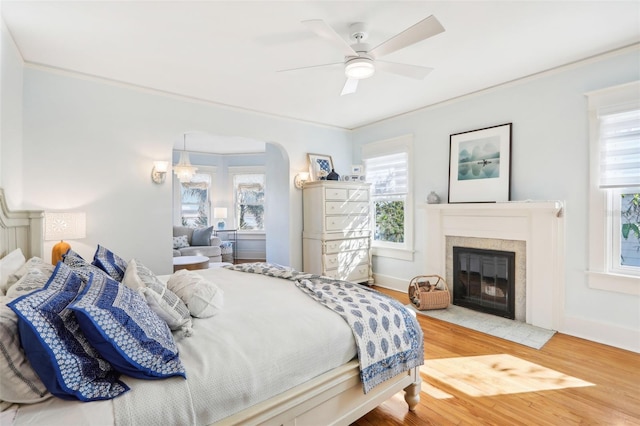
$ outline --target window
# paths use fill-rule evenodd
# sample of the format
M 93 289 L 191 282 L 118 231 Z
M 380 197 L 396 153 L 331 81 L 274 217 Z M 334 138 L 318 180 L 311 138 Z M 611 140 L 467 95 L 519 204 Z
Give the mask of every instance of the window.
M 264 231 L 264 221 L 265 213 L 264 209 L 265 195 L 265 176 L 264 171 L 260 168 L 234 168 L 233 176 L 234 208 L 234 218 L 239 231 Z
M 640 82 L 636 82 L 594 92 L 588 94 L 589 109 L 591 166 L 590 175 L 589 285 L 594 288 L 617 291 L 640 295 L 640 201 L 640 96 Z
M 362 154 L 367 182 L 371 183 L 372 220 L 373 232 L 373 239 L 372 246 L 374 255 L 396 258 L 406 260 L 413 260 L 413 243 L 412 239 L 413 225 L 413 208 L 411 184 L 410 179 L 412 140 L 411 135 L 397 138 L 368 144 L 362 147 Z
M 621 229 L 613 234 L 615 238 L 613 242 L 613 248 L 620 250 L 613 253 L 613 259 L 619 259 L 619 272 L 640 275 L 640 188 L 627 188 L 629 189 L 617 191 L 613 193 L 613 198 L 619 201 L 614 206 L 616 213 L 612 215 L 613 219 L 618 222 L 613 224 L 613 229 Z
M 212 182 L 212 174 L 199 173 L 194 175 L 190 182 L 180 182 L 180 213 L 182 226 L 197 227 L 207 226 L 211 223 L 210 190 Z

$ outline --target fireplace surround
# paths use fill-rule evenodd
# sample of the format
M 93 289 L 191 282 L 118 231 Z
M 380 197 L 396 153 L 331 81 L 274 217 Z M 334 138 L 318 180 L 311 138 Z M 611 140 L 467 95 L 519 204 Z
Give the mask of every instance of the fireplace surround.
M 516 255 L 517 263 L 521 263 L 520 272 L 516 266 L 516 275 L 521 274 L 520 279 L 516 278 L 516 312 L 515 319 L 544 328 L 557 330 L 560 325 L 560 318 L 564 301 L 564 225 L 563 204 L 559 201 L 543 201 L 541 202 L 518 202 L 471 204 L 433 204 L 425 205 L 426 217 L 426 234 L 425 251 L 427 272 L 442 275 L 451 283 L 452 267 L 450 251 L 452 237 L 476 240 L 493 247 L 510 246 L 520 246 L 513 251 L 521 250 L 525 252 L 523 256 Z M 447 268 L 451 271 L 447 278 Z

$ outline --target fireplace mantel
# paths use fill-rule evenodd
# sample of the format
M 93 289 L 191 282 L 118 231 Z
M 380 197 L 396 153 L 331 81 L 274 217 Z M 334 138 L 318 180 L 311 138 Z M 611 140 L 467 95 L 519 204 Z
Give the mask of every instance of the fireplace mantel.
M 426 216 L 426 241 L 425 246 L 427 272 L 446 276 L 446 236 L 452 236 L 524 241 L 526 246 L 526 322 L 544 328 L 557 330 L 560 325 L 561 310 L 564 304 L 564 226 L 563 203 L 559 201 L 529 201 L 523 202 L 468 204 L 425 204 Z

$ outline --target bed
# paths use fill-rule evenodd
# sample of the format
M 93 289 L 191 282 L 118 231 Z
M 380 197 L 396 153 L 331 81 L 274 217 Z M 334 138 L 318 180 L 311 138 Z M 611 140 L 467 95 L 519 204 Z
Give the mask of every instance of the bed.
M 310 425 L 349 424 L 403 389 L 408 407 L 411 411 L 419 404 L 420 378 L 418 365 L 394 373 L 365 392 L 358 353 L 363 350 L 358 344 L 354 331 L 342 317 L 313 299 L 314 290 L 300 291 L 301 276 L 275 277 L 265 273 L 217 268 L 200 271 L 201 275 L 224 291 L 224 307 L 213 317 L 193 320 L 190 334 L 173 332 L 187 378 L 173 377 L 160 380 L 146 380 L 120 376 L 131 390 L 113 399 L 90 402 L 69 401 L 54 397 L 32 404 L 1 403 L 0 424 L 137 424 L 142 419 L 149 424 L 249 424 Z M 0 189 L 0 258 L 20 247 L 26 258 L 43 256 L 42 231 L 44 214 L 39 211 L 9 211 Z M 165 283 L 170 276 L 157 277 Z M 268 270 L 261 265 L 254 270 Z

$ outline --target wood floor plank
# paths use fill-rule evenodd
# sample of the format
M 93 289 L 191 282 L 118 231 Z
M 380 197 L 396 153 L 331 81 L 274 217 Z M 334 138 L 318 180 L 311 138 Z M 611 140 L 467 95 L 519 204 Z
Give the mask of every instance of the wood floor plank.
M 431 425 L 616 425 L 640 425 L 640 354 L 558 333 L 542 348 L 538 350 L 418 314 L 417 318 L 424 334 L 425 360 L 433 360 L 439 371 L 430 375 L 428 369 L 421 371 L 423 382 L 420 402 L 414 412 L 409 412 L 401 392 L 352 424 L 356 426 L 387 425 L 391 426 L 408 425 L 420 426 Z M 495 356 L 498 362 L 488 365 L 495 371 L 486 371 L 487 366 L 477 362 L 483 358 L 471 358 L 456 370 L 447 365 L 446 359 L 482 356 Z M 406 293 L 376 288 L 405 304 L 409 303 Z M 499 388 L 502 393 L 488 396 L 476 396 L 468 394 L 488 393 Z M 511 363 L 514 357 L 522 361 L 521 366 Z M 451 378 L 461 372 L 466 373 L 463 378 Z M 592 385 L 574 387 L 585 381 Z M 456 386 L 461 380 L 467 383 Z M 548 389 L 544 389 L 545 382 L 549 384 Z M 527 391 L 538 386 L 539 390 Z

